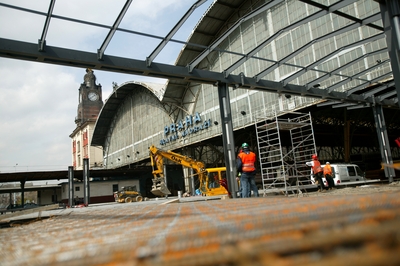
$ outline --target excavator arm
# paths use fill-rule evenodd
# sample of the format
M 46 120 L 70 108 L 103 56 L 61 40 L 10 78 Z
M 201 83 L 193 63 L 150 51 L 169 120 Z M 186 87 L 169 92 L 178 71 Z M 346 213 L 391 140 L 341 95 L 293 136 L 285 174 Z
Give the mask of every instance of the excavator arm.
M 149 149 L 152 168 L 153 168 L 153 183 L 151 192 L 157 196 L 163 196 L 171 194 L 165 183 L 165 179 L 163 167 L 164 165 L 164 159 L 170 160 L 176 163 L 189 168 L 194 169 L 195 173 L 192 177 L 197 176 L 199 181 L 200 185 L 199 189 L 202 194 L 211 195 L 228 194 L 228 193 L 224 186 L 220 186 L 218 182 L 222 179 L 222 173 L 227 170 L 224 168 L 220 168 L 206 169 L 204 163 L 193 159 L 189 157 L 170 151 L 165 151 L 158 149 L 153 145 Z M 211 182 L 216 180 L 211 180 L 211 178 L 207 176 L 208 170 L 211 170 L 213 178 L 217 176 L 217 184 L 210 188 Z

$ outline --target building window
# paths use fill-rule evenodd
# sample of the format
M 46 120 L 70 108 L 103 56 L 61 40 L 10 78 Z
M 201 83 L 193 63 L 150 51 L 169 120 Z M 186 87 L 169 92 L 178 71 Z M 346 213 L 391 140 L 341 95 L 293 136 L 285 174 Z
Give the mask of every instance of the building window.
M 80 187 L 78 185 L 76 188 L 75 186 L 75 191 L 80 191 Z
M 112 187 L 112 191 L 114 192 L 118 191 L 118 184 L 113 184 Z

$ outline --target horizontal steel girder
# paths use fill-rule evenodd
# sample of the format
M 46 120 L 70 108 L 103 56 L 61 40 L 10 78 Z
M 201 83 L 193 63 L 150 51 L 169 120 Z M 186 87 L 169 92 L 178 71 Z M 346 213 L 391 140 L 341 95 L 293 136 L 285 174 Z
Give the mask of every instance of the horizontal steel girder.
M 187 67 L 171 65 L 159 63 L 153 63 L 148 67 L 145 60 L 141 60 L 105 55 L 103 56 L 102 60 L 98 60 L 97 53 L 93 53 L 50 46 L 46 46 L 44 51 L 39 51 L 37 44 L 30 43 L 0 38 L 0 57 L 67 66 L 73 67 L 88 68 L 105 71 L 167 79 L 184 80 L 188 82 L 193 82 L 216 85 L 219 83 L 225 83 L 232 87 L 270 92 L 275 93 L 282 93 L 300 96 L 354 103 L 361 105 L 366 104 L 379 105 L 398 108 L 397 104 L 393 100 L 387 99 L 381 100 L 377 97 L 373 96 L 366 98 L 360 95 L 348 95 L 344 92 L 330 91 L 316 88 L 311 88 L 307 89 L 306 86 L 288 84 L 284 86 L 283 83 L 261 79 L 257 81 L 256 78 L 245 77 L 244 75 L 230 75 L 225 77 L 224 73 L 213 72 L 207 70 L 195 69 L 190 73 Z

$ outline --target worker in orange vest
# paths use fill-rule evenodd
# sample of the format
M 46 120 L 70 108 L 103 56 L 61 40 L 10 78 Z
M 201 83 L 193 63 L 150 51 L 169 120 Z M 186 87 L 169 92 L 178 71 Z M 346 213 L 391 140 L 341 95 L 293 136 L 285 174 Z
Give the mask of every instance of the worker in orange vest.
M 242 151 L 238 154 L 237 161 L 237 170 L 241 173 L 240 180 L 242 194 L 242 198 L 250 197 L 251 192 L 247 192 L 252 190 L 254 198 L 259 196 L 259 195 L 255 180 L 256 169 L 255 167 L 256 157 L 255 153 L 250 151 L 248 143 L 243 143 L 241 147 Z
M 305 163 L 309 166 L 311 166 L 314 179 L 318 181 L 319 188 L 318 192 L 324 192 L 326 188 L 322 179 L 323 175 L 323 170 L 316 154 L 313 154 L 312 156 L 312 160 L 313 161 Z
M 326 162 L 326 163 L 323 169 L 323 173 L 325 178 L 327 182 L 329 187 L 328 188 L 329 190 L 333 190 L 335 185 L 334 186 L 334 181 L 332 175 L 332 169 L 329 162 Z

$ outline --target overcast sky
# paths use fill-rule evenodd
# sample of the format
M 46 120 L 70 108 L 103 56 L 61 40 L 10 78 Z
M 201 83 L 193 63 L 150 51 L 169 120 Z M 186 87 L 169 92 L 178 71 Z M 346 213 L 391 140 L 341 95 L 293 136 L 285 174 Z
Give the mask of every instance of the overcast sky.
M 86 69 L 44 64 L 4 58 L 0 58 L 0 172 L 62 170 L 66 170 L 72 164 L 70 135 L 76 127 L 74 120 L 77 114 L 78 91 Z M 119 27 L 125 29 L 147 33 L 164 37 L 197 0 L 134 0 Z M 52 18 L 46 40 L 47 45 L 91 52 L 96 52 L 103 42 L 109 30 Z M 112 26 L 124 4 L 125 0 L 57 0 L 53 11 L 54 15 L 62 16 Z M 42 33 L 45 17 L 0 6 L 0 38 L 4 38 L 33 43 L 38 43 Z M 120 32 L 116 32 L 113 39 L 106 49 L 105 54 L 144 60 L 156 47 L 160 40 Z M 119 84 L 129 81 L 146 81 L 160 83 L 165 81 L 149 78 L 94 70 L 97 80 L 102 86 L 104 100 L 108 98 L 112 90 L 112 82 Z M 185 42 L 193 28 L 212 2 L 209 0 L 196 10 L 174 38 Z M 47 13 L 50 0 L 23 0 L 1 0 L 1 2 Z M 171 42 L 154 61 L 158 62 L 174 64 L 182 46 Z

